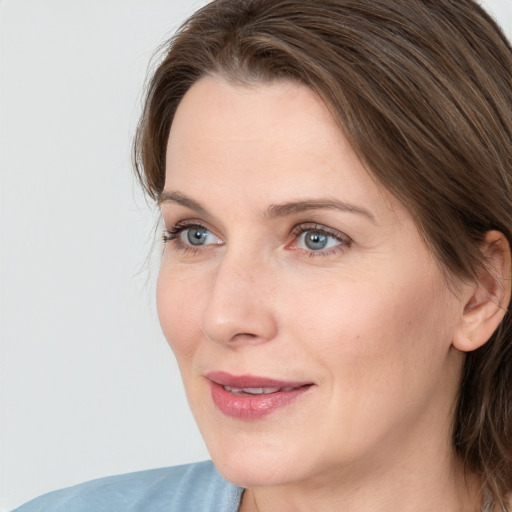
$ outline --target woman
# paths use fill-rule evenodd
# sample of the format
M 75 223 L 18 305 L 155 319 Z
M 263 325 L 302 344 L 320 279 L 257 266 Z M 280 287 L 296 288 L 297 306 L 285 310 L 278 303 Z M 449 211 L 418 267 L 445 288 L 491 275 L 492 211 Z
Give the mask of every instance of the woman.
M 178 360 L 189 402 L 214 462 L 107 478 L 48 495 L 18 509 L 24 512 L 39 510 L 320 511 L 506 511 L 512 485 L 510 296 L 512 217 L 510 181 L 512 173 L 512 49 L 494 22 L 473 0 L 216 0 L 194 14 L 171 42 L 151 81 L 135 145 L 136 168 L 145 190 L 159 203 L 166 229 L 157 298 L 161 326 Z

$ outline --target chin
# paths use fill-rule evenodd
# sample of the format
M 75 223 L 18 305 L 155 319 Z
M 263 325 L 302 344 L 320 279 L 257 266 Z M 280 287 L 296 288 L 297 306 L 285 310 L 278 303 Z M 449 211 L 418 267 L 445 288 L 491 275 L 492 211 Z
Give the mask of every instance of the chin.
M 286 439 L 273 436 L 264 430 L 250 433 L 226 428 L 221 431 L 211 428 L 211 424 L 203 436 L 212 459 L 217 469 L 224 478 L 235 485 L 245 488 L 249 488 L 281 485 L 297 478 L 296 472 L 298 468 L 304 468 L 294 446 L 287 446 Z
M 270 458 L 262 454 L 248 458 L 238 457 L 238 453 L 236 457 L 212 457 L 214 464 L 222 476 L 231 483 L 243 488 L 251 488 L 266 487 L 284 485 L 296 480 L 298 475 L 293 474 L 293 465 L 288 464 L 283 460 L 275 460 L 276 456 Z
M 231 483 L 243 488 L 249 488 L 268 487 L 286 485 L 295 482 L 306 480 L 322 472 L 322 466 L 326 463 L 325 458 L 313 453 L 308 442 L 301 446 L 292 435 L 286 435 L 285 429 L 282 436 L 263 431 L 257 433 L 253 432 L 250 436 L 245 432 L 215 433 L 210 430 L 205 440 L 214 464 L 222 476 Z

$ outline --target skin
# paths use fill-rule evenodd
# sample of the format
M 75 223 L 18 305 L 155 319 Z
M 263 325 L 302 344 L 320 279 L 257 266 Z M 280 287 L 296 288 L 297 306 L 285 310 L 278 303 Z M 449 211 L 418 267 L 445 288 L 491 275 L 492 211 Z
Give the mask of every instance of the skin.
M 241 511 L 338 511 L 479 511 L 478 480 L 465 475 L 451 448 L 451 421 L 464 354 L 454 347 L 454 340 L 463 338 L 465 315 L 476 308 L 473 285 L 461 283 L 449 287 L 438 264 L 423 241 L 409 212 L 369 175 L 320 99 L 304 85 L 283 81 L 247 86 L 230 84 L 218 77 L 206 77 L 192 86 L 180 104 L 171 129 L 167 153 L 166 198 L 160 206 L 167 231 L 178 227 L 182 233 L 166 244 L 158 282 L 157 302 L 162 329 L 178 361 L 191 408 L 216 466 L 228 480 L 245 488 Z M 206 373 L 220 370 L 236 375 L 249 374 L 283 380 L 308 381 L 315 385 L 295 402 L 253 422 L 225 416 L 213 405 Z M 352 205 L 354 212 L 325 207 L 268 215 L 272 206 L 304 201 L 338 200 Z M 296 228 L 328 231 L 328 249 L 311 250 Z M 187 237 L 193 224 L 208 229 L 205 245 L 191 247 Z M 176 192 L 196 203 L 176 201 Z

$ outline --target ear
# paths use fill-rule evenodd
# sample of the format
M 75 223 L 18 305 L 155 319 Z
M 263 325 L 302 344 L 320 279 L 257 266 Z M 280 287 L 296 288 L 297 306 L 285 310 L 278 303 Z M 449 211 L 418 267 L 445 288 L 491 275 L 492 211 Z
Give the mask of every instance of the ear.
M 465 298 L 464 311 L 459 325 L 454 335 L 452 344 L 456 349 L 466 352 L 475 350 L 487 342 L 502 321 L 507 311 L 511 295 L 511 253 L 510 246 L 505 236 L 500 231 L 488 231 L 482 249 L 485 258 L 484 263 L 485 267 L 479 272 L 478 281 L 468 285 L 464 292 Z

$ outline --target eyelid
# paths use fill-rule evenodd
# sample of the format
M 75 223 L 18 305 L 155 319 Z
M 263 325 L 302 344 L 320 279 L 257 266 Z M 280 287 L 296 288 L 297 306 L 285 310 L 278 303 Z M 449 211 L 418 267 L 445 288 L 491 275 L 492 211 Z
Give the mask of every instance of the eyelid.
M 285 245 L 291 250 L 302 251 L 311 256 L 319 256 L 336 253 L 340 251 L 344 251 L 352 245 L 353 241 L 348 235 L 338 230 L 316 223 L 303 223 L 294 227 L 290 233 L 292 240 Z M 321 233 L 333 238 L 339 242 L 335 247 L 327 248 L 323 250 L 316 250 L 291 247 L 297 241 L 302 234 L 311 231 Z
M 213 233 L 215 232 L 211 229 L 208 225 L 202 221 L 198 219 L 185 219 L 187 220 L 182 220 L 174 222 L 171 228 L 165 228 L 165 233 L 173 233 L 177 234 L 185 229 L 193 227 L 200 227 L 205 229 Z
M 185 220 L 176 222 L 171 229 L 165 228 L 162 237 L 163 243 L 173 242 L 178 249 L 196 251 L 206 250 L 208 247 L 225 244 L 219 236 L 205 223 L 197 219 L 187 219 Z M 196 245 L 184 243 L 180 235 L 186 230 L 193 228 L 200 228 L 207 231 L 219 241 L 213 244 Z

